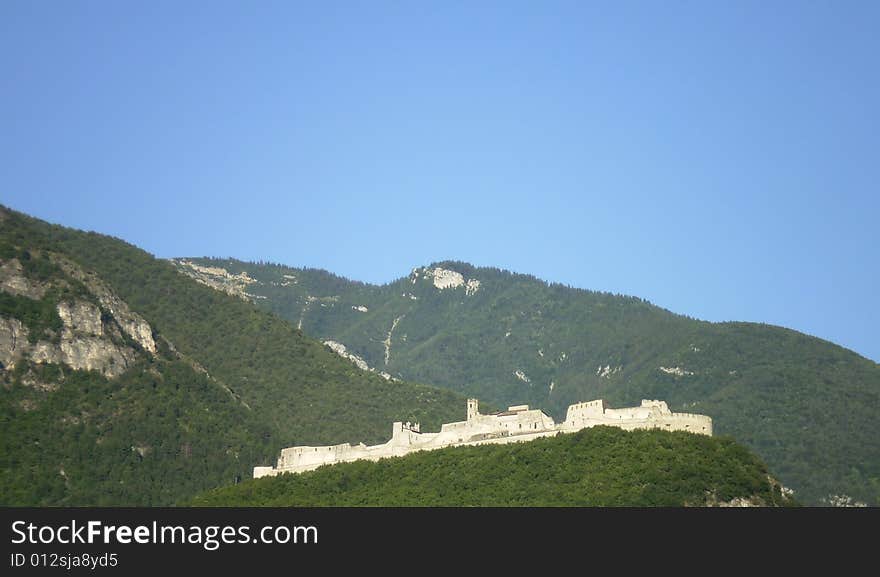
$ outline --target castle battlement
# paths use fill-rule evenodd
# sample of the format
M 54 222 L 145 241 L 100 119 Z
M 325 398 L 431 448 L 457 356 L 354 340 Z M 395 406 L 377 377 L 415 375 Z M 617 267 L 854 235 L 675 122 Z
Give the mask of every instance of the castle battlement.
M 467 399 L 467 420 L 443 424 L 439 433 L 421 433 L 419 423 L 393 422 L 391 439 L 384 444 L 371 446 L 346 443 L 328 446 L 299 446 L 282 449 L 275 467 L 254 467 L 254 478 L 289 472 L 297 473 L 312 470 L 324 465 L 361 460 L 378 460 L 382 458 L 405 455 L 413 452 L 459 446 L 521 442 L 580 430 L 598 425 L 607 425 L 627 429 L 655 429 L 687 431 L 698 434 L 712 435 L 712 419 L 704 415 L 671 412 L 664 400 L 642 400 L 640 406 L 616 409 L 609 408 L 603 399 L 577 403 L 568 407 L 565 421 L 558 424 L 540 409 L 530 409 L 528 405 L 511 406 L 505 411 L 489 414 L 480 414 L 478 399 Z

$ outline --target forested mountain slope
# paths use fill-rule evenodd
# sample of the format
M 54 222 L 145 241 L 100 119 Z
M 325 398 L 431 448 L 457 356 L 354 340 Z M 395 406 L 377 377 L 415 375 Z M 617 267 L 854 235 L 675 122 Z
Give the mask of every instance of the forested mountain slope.
M 674 314 L 637 298 L 577 289 L 494 268 L 477 268 L 461 262 L 444 262 L 414 269 L 410 275 L 381 287 L 348 280 L 324 271 L 223 259 L 176 259 L 178 268 L 206 283 L 264 307 L 300 326 L 307 335 L 341 344 L 377 372 L 445 387 L 500 405 L 526 403 L 543 408 L 559 420 L 569 403 L 603 397 L 618 406 L 636 405 L 641 398 L 665 399 L 672 409 L 709 414 L 714 420 L 717 434 L 729 434 L 756 451 L 785 485 L 792 487 L 803 502 L 820 504 L 841 493 L 861 502 L 880 503 L 880 365 L 832 343 L 780 327 L 751 323 L 710 323 Z
M 240 299 L 212 290 L 179 273 L 174 266 L 118 239 L 48 224 L 0 206 L 0 499 L 4 505 L 169 505 L 205 489 L 250 477 L 253 465 L 273 463 L 281 447 L 292 445 L 388 440 L 392 420 L 418 420 L 428 427 L 463 417 L 465 398 L 451 391 L 389 380 L 362 371 L 283 320 Z

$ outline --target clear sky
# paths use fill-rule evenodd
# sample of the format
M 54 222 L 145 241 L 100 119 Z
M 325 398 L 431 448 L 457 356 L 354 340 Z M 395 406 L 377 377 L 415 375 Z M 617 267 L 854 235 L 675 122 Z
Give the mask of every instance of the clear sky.
M 224 256 L 323 268 L 357 280 L 384 284 L 432 261 L 451 259 L 508 269 L 579 287 L 635 295 L 677 312 L 708 320 L 748 320 L 783 325 L 836 342 L 880 361 L 880 268 L 878 264 L 880 200 L 880 2 L 465 1 L 355 2 L 63 2 L 2 0 L 0 7 L 0 202 L 51 222 L 116 235 L 159 256 Z

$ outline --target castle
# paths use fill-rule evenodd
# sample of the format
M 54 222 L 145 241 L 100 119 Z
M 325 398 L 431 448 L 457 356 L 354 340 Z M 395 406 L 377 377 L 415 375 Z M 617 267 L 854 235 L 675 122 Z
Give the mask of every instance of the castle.
M 298 446 L 283 449 L 275 467 L 254 467 L 254 478 L 289 472 L 296 473 L 312 470 L 324 465 L 361 460 L 376 461 L 384 457 L 401 456 L 418 451 L 439 449 L 444 447 L 520 442 L 572 432 L 598 425 L 608 425 L 628 430 L 637 429 L 657 429 L 687 431 L 699 434 L 712 435 L 712 419 L 704 415 L 671 412 L 665 401 L 641 400 L 641 406 L 617 409 L 608 408 L 603 400 L 577 403 L 568 407 L 565 421 L 558 424 L 540 409 L 529 409 L 528 405 L 510 406 L 507 411 L 490 414 L 480 414 L 478 399 L 468 399 L 467 404 L 467 420 L 443 424 L 439 433 L 422 433 L 418 423 L 393 422 L 392 437 L 387 443 L 372 446 L 344 444 L 328 446 Z

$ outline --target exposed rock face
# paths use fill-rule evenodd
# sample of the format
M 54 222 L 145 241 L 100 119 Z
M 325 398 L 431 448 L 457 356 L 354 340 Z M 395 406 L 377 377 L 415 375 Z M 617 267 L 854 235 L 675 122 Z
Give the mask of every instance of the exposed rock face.
M 693 372 L 684 369 L 680 367 L 666 367 L 662 366 L 657 369 L 665 373 L 674 375 L 679 377 L 684 376 L 690 376 L 694 374 Z
M 597 368 L 596 375 L 601 378 L 610 379 L 613 375 L 618 373 L 622 370 L 622 366 L 612 367 L 609 365 L 602 367 L 601 365 Z
M 832 494 L 822 499 L 822 502 L 832 507 L 868 507 L 867 503 L 862 502 L 855 500 L 848 495 L 844 494 L 842 495 Z
M 248 286 L 258 282 L 245 272 L 233 274 L 221 267 L 202 266 L 185 259 L 171 259 L 172 263 L 176 265 L 179 271 L 200 283 L 225 293 L 247 300 L 254 297 L 246 292 Z M 287 280 L 295 284 L 297 279 L 292 275 L 283 275 Z
M 111 333 L 101 320 L 101 310 L 90 302 L 78 301 L 70 305 L 64 302 L 58 303 L 58 314 L 64 324 L 61 334 L 61 342 L 58 346 L 61 352 L 61 362 L 75 369 L 99 371 L 109 377 L 114 377 L 122 373 L 135 356 L 135 352 L 129 347 L 118 345 L 109 338 Z
M 114 294 L 107 285 L 92 273 L 87 273 L 75 263 L 53 255 L 52 260 L 67 274 L 83 283 L 98 300 L 101 306 L 111 314 L 122 330 L 145 350 L 154 355 L 157 351 L 152 329 L 145 319 L 130 309 L 127 304 Z
M 386 338 L 383 343 L 385 349 L 384 358 L 384 362 L 386 366 L 388 365 L 390 360 L 391 354 L 392 336 L 394 331 L 397 327 L 399 322 L 405 315 L 401 315 L 393 320 L 391 327 L 388 333 Z
M 353 353 L 350 353 L 343 344 L 332 340 L 326 340 L 322 342 L 340 356 L 349 360 L 357 366 L 361 370 L 375 373 L 387 380 L 394 380 L 389 373 L 382 371 L 377 371 L 373 368 L 369 366 L 363 358 Z
M 49 257 L 68 277 L 82 282 L 99 304 L 83 298 L 59 301 L 55 309 L 62 322 L 61 332 L 52 338 L 32 343 L 28 341 L 28 329 L 16 318 L 0 318 L 0 361 L 4 370 L 12 369 L 23 357 L 39 364 L 61 364 L 77 370 L 95 370 L 110 378 L 121 375 L 137 356 L 137 351 L 123 340 L 123 332 L 151 355 L 157 352 L 150 325 L 123 302 L 96 275 L 88 273 L 74 263 L 60 256 L 50 254 Z M 20 263 L 14 258 L 0 265 L 0 290 L 33 299 L 43 298 L 50 285 L 38 283 L 26 277 Z M 63 278 L 56 282 L 67 283 Z
M 322 342 L 336 353 L 352 362 L 360 369 L 364 371 L 370 371 L 370 368 L 364 359 L 357 355 L 348 352 L 346 347 L 341 343 L 331 340 L 326 340 Z
M 71 339 L 63 339 L 60 345 L 61 355 L 61 362 L 75 369 L 84 370 L 96 370 L 109 377 L 117 376 L 123 372 L 134 357 L 133 350 L 117 346 L 103 339 L 97 338 L 73 338 Z
M 462 274 L 455 271 L 439 268 L 425 271 L 425 275 L 433 278 L 433 283 L 435 287 L 441 290 L 448 288 L 456 288 L 465 284 L 465 280 Z
M 26 331 L 22 337 L 16 338 L 17 349 L 10 352 L 2 336 L 0 336 L 0 357 L 20 358 L 24 353 L 29 353 L 30 360 L 39 364 L 63 364 L 77 370 L 96 370 L 109 377 L 115 377 L 122 373 L 135 358 L 136 352 L 132 348 L 118 344 L 111 339 L 112 329 L 105 327 L 102 321 L 100 308 L 91 303 L 79 300 L 72 303 L 63 302 L 59 303 L 57 309 L 63 323 L 59 343 L 42 340 L 32 345 L 26 340 Z M 17 328 L 10 324 L 19 322 L 14 319 L 4 319 L 8 327 L 24 330 L 19 324 Z
M 10 369 L 14 368 L 16 360 L 20 358 L 23 352 L 29 344 L 27 338 L 27 329 L 23 327 L 19 320 L 11 318 L 0 318 L 0 362 L 4 368 Z
M 410 276 L 411 281 L 414 285 L 419 278 L 432 279 L 433 284 L 438 290 L 453 289 L 464 286 L 466 296 L 470 296 L 476 293 L 480 288 L 480 281 L 476 279 L 465 279 L 463 275 L 456 271 L 437 267 L 433 268 L 418 268 L 413 270 Z
M 57 307 L 58 313 L 66 329 L 72 333 L 79 333 L 83 335 L 94 336 L 101 336 L 103 333 L 103 329 L 100 309 L 93 304 L 85 301 L 77 301 L 73 303 L 60 302 Z
M 28 278 L 24 275 L 21 263 L 16 259 L 11 259 L 0 265 L 0 290 L 14 295 L 27 297 L 36 300 L 42 299 L 46 291 L 47 287 L 43 284 Z

